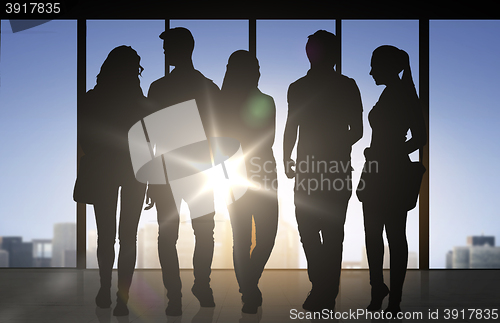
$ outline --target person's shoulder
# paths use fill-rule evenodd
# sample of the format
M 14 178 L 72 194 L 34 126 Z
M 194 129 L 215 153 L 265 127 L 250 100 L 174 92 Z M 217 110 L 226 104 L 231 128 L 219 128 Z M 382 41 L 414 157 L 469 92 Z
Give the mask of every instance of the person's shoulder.
M 214 83 L 212 79 L 208 78 L 201 73 L 200 71 L 196 70 L 198 76 L 203 83 L 211 90 L 220 91 L 219 87 Z
M 337 73 L 336 74 L 338 77 L 338 82 L 339 82 L 341 86 L 351 89 L 351 90 L 358 89 L 358 87 L 356 81 L 352 78 L 343 74 Z
M 308 82 L 309 78 L 308 75 L 305 75 L 301 77 L 295 81 L 290 84 L 290 87 L 300 86 L 300 85 L 305 83 Z
M 302 77 L 293 82 L 289 85 L 288 91 L 291 92 L 297 91 L 305 86 L 309 83 L 309 79 L 307 75 L 306 75 Z
M 262 98 L 260 99 L 267 101 L 269 103 L 270 103 L 274 104 L 274 100 L 272 96 L 269 95 L 264 93 L 259 89 L 257 89 L 257 91 L 258 95 Z
M 356 83 L 354 79 L 346 75 L 340 73 L 336 73 L 333 75 L 337 76 L 338 80 L 347 84 L 354 84 Z
M 95 103 L 95 102 L 100 100 L 100 96 L 99 91 L 97 91 L 94 89 L 89 89 L 85 94 L 83 98 L 83 104 L 87 105 L 90 104 Z
M 149 98 L 154 97 L 157 95 L 159 95 L 164 92 L 165 88 L 169 88 L 170 78 L 168 75 L 160 78 L 152 82 L 150 85 L 147 96 Z
M 211 88 L 211 90 L 218 91 L 216 92 L 220 91 L 220 89 L 213 81 L 213 80 L 206 78 L 207 86 Z
M 166 76 L 164 76 L 152 82 L 150 86 L 150 89 L 160 87 L 167 84 L 169 80 L 170 79 Z

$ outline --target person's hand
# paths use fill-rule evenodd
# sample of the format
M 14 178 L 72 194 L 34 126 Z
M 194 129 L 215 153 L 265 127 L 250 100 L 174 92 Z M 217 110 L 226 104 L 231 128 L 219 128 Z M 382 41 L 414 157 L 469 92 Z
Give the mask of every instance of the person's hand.
M 149 186 L 146 193 L 146 202 L 147 206 L 143 209 L 146 210 L 148 210 L 152 208 L 155 204 L 154 194 L 152 194 L 153 188 L 150 186 Z
M 287 160 L 284 160 L 285 173 L 288 178 L 291 179 L 295 177 L 296 173 L 294 169 L 292 169 L 293 166 L 295 168 L 296 165 L 294 160 L 290 159 L 285 159 Z

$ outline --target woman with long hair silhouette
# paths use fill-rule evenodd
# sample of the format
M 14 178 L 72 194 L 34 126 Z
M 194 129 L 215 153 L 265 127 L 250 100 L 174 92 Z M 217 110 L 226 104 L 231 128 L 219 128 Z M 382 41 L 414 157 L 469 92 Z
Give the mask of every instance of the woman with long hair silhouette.
M 258 283 L 273 248 L 277 231 L 278 219 L 277 184 L 276 165 L 272 149 L 275 135 L 275 104 L 273 98 L 262 93 L 258 88 L 258 81 L 260 76 L 258 59 L 248 51 L 238 50 L 229 57 L 226 72 L 221 90 L 221 112 L 217 119 L 221 136 L 237 139 L 241 144 L 248 178 L 251 183 L 246 193 L 239 199 L 228 206 L 233 233 L 233 256 L 235 272 L 244 304 L 241 310 L 245 313 L 257 313 L 259 307 L 262 303 L 262 294 L 258 287 Z M 252 250 L 252 231 L 253 221 L 255 225 L 255 246 Z
M 384 298 L 389 294 L 389 304 L 386 311 L 396 313 L 401 311 L 400 305 L 408 258 L 408 248 L 406 236 L 406 224 L 408 208 L 408 194 L 404 188 L 408 183 L 403 180 L 408 177 L 411 165 L 409 154 L 423 147 L 426 142 L 426 134 L 425 123 L 411 73 L 408 53 L 393 46 L 385 45 L 377 48 L 372 55 L 370 72 L 376 84 L 386 86 L 376 104 L 369 113 L 369 120 L 372 131 L 371 146 L 365 149 L 366 165 L 370 166 L 366 171 L 370 175 L 366 177 L 366 195 L 362 198 L 363 206 L 366 250 L 369 266 L 371 290 L 371 302 L 367 308 L 372 311 L 380 309 Z M 383 278 L 383 256 L 384 252 L 383 233 L 385 227 L 390 251 L 390 292 Z M 411 138 L 407 140 L 408 129 L 411 131 Z M 403 72 L 401 79 L 398 75 Z
M 128 315 L 127 303 L 136 259 L 136 240 L 138 224 L 144 200 L 146 185 L 135 180 L 128 145 L 128 131 L 132 125 L 146 115 L 146 100 L 141 89 L 139 77 L 143 69 L 140 63 L 140 57 L 135 50 L 128 46 L 118 46 L 111 51 L 101 67 L 95 87 L 87 92 L 78 114 L 80 144 L 86 157 L 93 162 L 92 176 L 96 177 L 96 185 L 92 188 L 96 197 L 93 203 L 97 228 L 97 255 L 100 279 L 100 289 L 95 299 L 96 305 L 101 308 L 108 308 L 111 304 L 110 290 L 115 252 L 114 247 L 117 227 L 116 218 L 117 205 L 120 187 L 120 202 L 119 235 L 120 249 L 118 259 L 118 282 L 117 303 L 112 314 L 116 316 Z

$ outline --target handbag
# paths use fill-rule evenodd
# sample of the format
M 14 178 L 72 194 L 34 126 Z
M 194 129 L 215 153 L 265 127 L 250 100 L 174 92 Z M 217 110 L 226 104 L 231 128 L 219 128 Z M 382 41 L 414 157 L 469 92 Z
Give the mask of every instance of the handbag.
M 395 169 L 392 171 L 382 173 L 374 172 L 367 168 L 367 162 L 365 162 L 360 180 L 356 192 L 357 197 L 361 202 L 365 202 L 378 204 L 382 203 L 395 204 L 399 205 L 407 211 L 415 208 L 417 201 L 423 176 L 426 170 L 425 166 L 420 161 L 414 162 L 409 161 L 404 167 Z M 422 154 L 420 151 L 420 160 L 422 159 Z
M 415 208 L 417 201 L 420 189 L 423 176 L 426 171 L 425 166 L 419 161 L 417 162 L 411 162 L 408 168 L 407 172 L 406 181 L 401 189 L 403 193 L 403 203 L 408 211 Z

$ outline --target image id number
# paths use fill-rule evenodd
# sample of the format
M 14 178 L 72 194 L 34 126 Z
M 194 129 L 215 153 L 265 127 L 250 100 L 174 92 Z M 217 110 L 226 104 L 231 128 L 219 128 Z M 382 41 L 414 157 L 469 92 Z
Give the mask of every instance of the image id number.
M 60 3 L 6 3 L 5 12 L 8 14 L 56 14 L 60 13 L 61 9 L 60 7 Z

